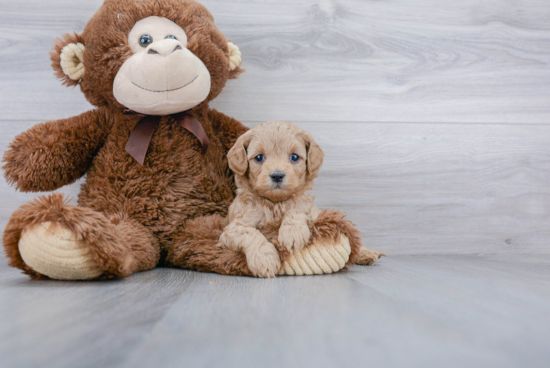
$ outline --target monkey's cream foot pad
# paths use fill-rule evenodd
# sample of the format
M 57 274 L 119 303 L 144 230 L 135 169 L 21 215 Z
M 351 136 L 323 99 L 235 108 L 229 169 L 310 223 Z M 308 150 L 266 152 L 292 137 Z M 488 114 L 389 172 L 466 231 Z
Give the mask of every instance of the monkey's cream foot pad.
M 26 264 L 36 271 L 53 279 L 66 280 L 79 280 L 92 279 L 101 275 L 102 271 L 96 264 L 93 259 L 89 248 L 82 239 L 77 239 L 76 235 L 69 230 L 57 224 L 49 222 L 44 222 L 23 230 L 19 243 L 19 250 L 22 257 Z
M 283 263 L 278 275 L 303 275 L 326 274 L 337 272 L 343 268 L 348 261 L 351 253 L 351 249 L 349 241 L 346 236 L 342 235 L 339 242 L 333 242 L 328 240 L 324 241 L 319 241 L 305 248 L 298 252 L 292 254 L 288 260 Z

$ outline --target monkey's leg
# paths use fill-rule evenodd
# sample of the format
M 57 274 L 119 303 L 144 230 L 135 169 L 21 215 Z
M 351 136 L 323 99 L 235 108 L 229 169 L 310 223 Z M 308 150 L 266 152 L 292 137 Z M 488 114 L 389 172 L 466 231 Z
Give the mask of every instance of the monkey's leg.
M 308 245 L 301 250 L 290 254 L 279 246 L 279 250 L 284 260 L 279 275 L 304 275 L 323 274 L 337 272 L 346 266 L 350 266 L 354 264 L 373 264 L 382 254 L 366 249 L 361 241 L 359 232 L 342 211 L 328 210 L 322 210 L 311 227 L 311 235 Z M 266 236 L 271 241 L 275 234 Z
M 363 246 L 360 250 L 356 262 L 355 260 L 355 264 L 362 265 L 370 265 L 374 264 L 377 260 L 383 256 L 387 256 L 383 253 L 379 253 L 373 250 L 367 249 L 367 248 Z
M 218 215 L 197 218 L 186 222 L 185 226 L 178 229 L 173 237 L 173 241 L 169 248 L 166 261 L 172 266 L 206 272 L 213 272 L 230 275 L 253 276 L 247 265 L 247 261 L 245 253 L 241 251 L 228 249 L 221 247 L 219 239 L 226 225 L 225 220 Z
M 127 276 L 135 272 L 150 269 L 157 265 L 159 258 L 159 247 L 156 240 L 149 230 L 131 218 L 120 215 L 107 217 L 102 213 L 89 208 L 68 205 L 66 200 L 59 194 L 45 195 L 22 206 L 12 215 L 3 235 L 3 242 L 10 265 L 21 269 L 33 279 L 47 279 L 78 280 L 114 278 Z
M 346 220 L 344 212 L 339 211 L 323 210 L 311 228 L 311 237 L 307 246 L 297 253 L 290 253 L 278 243 L 279 224 L 270 228 L 260 229 L 266 238 L 278 248 L 282 261 L 282 266 L 278 275 L 306 275 L 332 273 L 340 270 L 347 265 L 352 265 L 361 260 L 360 256 L 364 247 L 361 242 L 359 232 L 350 221 Z M 214 272 L 224 274 L 253 276 L 247 265 L 246 257 L 243 252 L 225 249 L 219 246 L 219 239 L 226 225 L 224 219 L 217 215 L 194 219 L 187 222 L 185 226 L 179 229 L 174 236 L 167 258 L 168 263 L 174 266 L 206 272 Z

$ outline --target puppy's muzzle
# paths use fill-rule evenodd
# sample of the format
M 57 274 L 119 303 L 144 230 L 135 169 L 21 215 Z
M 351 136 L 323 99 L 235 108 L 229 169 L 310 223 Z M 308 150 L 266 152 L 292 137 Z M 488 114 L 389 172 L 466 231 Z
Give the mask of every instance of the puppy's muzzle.
M 270 174 L 271 180 L 275 183 L 280 183 L 284 180 L 285 176 L 285 173 L 281 172 L 274 172 Z

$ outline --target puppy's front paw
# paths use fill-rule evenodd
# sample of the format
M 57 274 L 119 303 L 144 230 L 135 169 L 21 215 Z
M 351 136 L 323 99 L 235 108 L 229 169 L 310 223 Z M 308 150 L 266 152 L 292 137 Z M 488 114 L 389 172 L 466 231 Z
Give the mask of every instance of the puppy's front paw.
M 305 223 L 301 222 L 297 222 L 292 224 L 285 224 L 280 227 L 278 237 L 279 244 L 286 248 L 291 253 L 299 251 L 307 245 L 309 241 L 311 234 L 309 228 Z
M 228 250 L 238 250 L 238 249 L 233 243 L 231 240 L 230 236 L 227 231 L 224 231 L 221 235 L 217 244 L 217 246 L 223 249 Z
M 255 246 L 247 248 L 245 252 L 248 267 L 252 274 L 257 277 L 274 278 L 278 273 L 281 266 L 280 256 L 274 245 L 266 241 L 265 243 L 260 246 Z

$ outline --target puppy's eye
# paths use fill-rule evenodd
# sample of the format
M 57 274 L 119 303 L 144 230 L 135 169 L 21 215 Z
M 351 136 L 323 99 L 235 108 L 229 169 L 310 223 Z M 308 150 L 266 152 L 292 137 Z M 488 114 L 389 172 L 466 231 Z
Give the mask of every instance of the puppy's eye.
M 255 161 L 260 163 L 264 161 L 265 160 L 265 156 L 262 154 L 257 155 L 255 158 L 254 156 Z
M 164 38 L 166 39 L 172 39 L 177 40 L 177 38 L 173 35 L 169 35 Z
M 293 154 L 290 155 L 290 161 L 293 162 L 298 162 L 300 160 L 300 156 L 297 156 L 299 155 L 293 153 Z
M 142 47 L 146 47 L 153 42 L 153 38 L 149 35 L 145 34 L 140 37 L 140 41 L 139 42 Z

